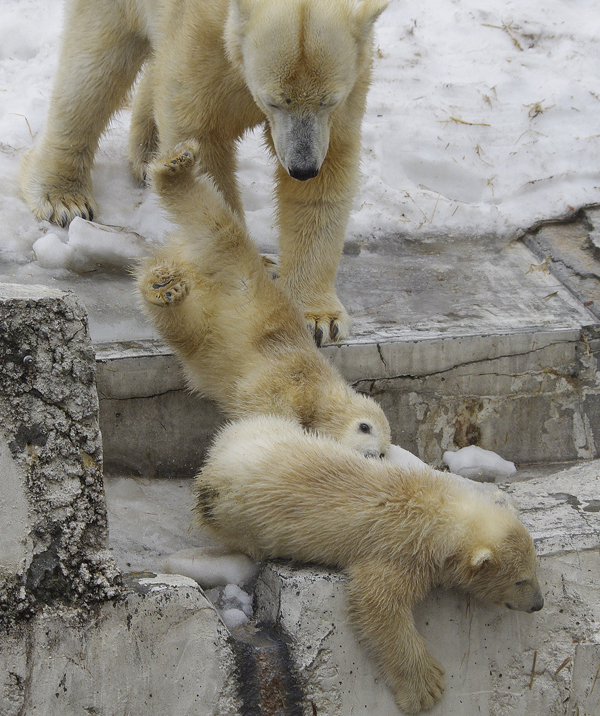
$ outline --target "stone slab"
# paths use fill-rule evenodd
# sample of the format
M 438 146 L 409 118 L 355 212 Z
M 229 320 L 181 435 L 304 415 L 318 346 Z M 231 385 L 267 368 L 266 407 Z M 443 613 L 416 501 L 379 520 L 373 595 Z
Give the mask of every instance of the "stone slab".
M 0 478 L 0 509 L 3 527 L 10 529 L 0 541 L 0 621 L 9 623 L 15 618 L 29 614 L 43 604 L 53 600 L 101 600 L 114 593 L 119 574 L 107 547 L 108 538 L 102 476 L 102 445 L 98 419 L 98 401 L 95 382 L 96 360 L 88 329 L 86 309 L 74 294 L 41 286 L 0 285 L 0 458 L 3 468 Z
M 230 716 L 237 713 L 237 699 L 233 677 L 234 663 L 228 632 L 196 583 L 184 577 L 148 574 L 128 577 L 118 599 L 96 607 L 87 613 L 71 608 L 47 608 L 28 622 L 22 622 L 2 636 L 0 655 L 0 712 L 4 716 L 87 716 L 91 714 L 117 716 Z
M 600 335 L 594 327 L 573 327 L 495 334 L 430 336 L 382 343 L 350 343 L 321 349 L 344 376 L 358 390 L 372 396 L 383 407 L 392 427 L 392 441 L 433 465 L 440 466 L 443 452 L 475 443 L 519 464 L 595 458 L 600 452 L 600 373 L 598 366 Z M 141 476 L 190 476 L 198 470 L 210 438 L 224 418 L 212 402 L 187 393 L 176 358 L 155 342 L 125 343 L 122 352 L 116 344 L 97 347 L 100 418 L 106 454 L 105 463 L 108 473 L 119 474 L 128 471 Z

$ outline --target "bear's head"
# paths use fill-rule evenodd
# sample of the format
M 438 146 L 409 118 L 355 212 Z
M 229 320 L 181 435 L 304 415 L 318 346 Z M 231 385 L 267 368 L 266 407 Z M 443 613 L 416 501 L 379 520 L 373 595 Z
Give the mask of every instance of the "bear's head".
M 458 581 L 461 587 L 483 601 L 530 613 L 542 609 L 544 603 L 536 573 L 537 569 L 537 560 L 533 541 L 528 531 L 514 515 L 512 511 L 496 505 L 491 505 L 481 511 L 478 528 L 472 530 L 458 564 Z
M 373 23 L 387 5 L 387 0 L 313 0 L 309 3 L 304 0 L 232 0 L 225 33 L 227 54 L 232 64 L 240 70 L 255 101 L 266 117 L 276 155 L 282 166 L 292 178 L 302 181 L 317 177 L 328 151 L 332 116 L 337 109 L 344 113 L 343 105 L 350 95 L 358 79 L 370 66 Z

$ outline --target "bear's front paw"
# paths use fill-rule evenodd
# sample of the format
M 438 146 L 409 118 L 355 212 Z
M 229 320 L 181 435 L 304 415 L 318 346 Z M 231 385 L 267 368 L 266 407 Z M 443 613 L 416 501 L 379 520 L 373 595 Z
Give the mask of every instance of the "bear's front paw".
M 324 343 L 341 341 L 347 338 L 350 332 L 351 320 L 344 308 L 341 306 L 339 310 L 334 310 L 328 311 L 326 308 L 322 311 L 306 310 L 305 315 L 308 329 L 319 348 Z
M 431 708 L 442 696 L 445 689 L 445 683 L 443 677 L 444 669 L 440 663 L 428 654 L 426 654 L 425 662 L 404 680 L 402 684 L 396 691 L 396 700 L 399 707 L 408 713 L 417 713 L 422 710 Z
M 138 285 L 143 296 L 147 301 L 156 305 L 165 307 L 174 305 L 183 301 L 187 294 L 189 289 L 189 285 L 186 279 L 173 267 L 158 264 L 141 276 Z

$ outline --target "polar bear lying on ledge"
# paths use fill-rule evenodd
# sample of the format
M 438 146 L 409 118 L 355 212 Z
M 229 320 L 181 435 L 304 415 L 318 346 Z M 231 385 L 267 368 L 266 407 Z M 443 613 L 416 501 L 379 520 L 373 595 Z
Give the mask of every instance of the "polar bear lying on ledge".
M 537 560 L 531 536 L 517 518 L 514 510 L 498 504 L 466 479 L 415 464 L 403 468 L 385 460 L 369 460 L 330 439 L 303 430 L 292 421 L 266 416 L 231 424 L 221 432 L 211 450 L 207 463 L 195 481 L 196 511 L 200 523 L 233 550 L 245 552 L 255 559 L 286 558 L 338 567 L 348 572 L 350 614 L 354 624 L 382 669 L 400 707 L 411 714 L 430 707 L 440 699 L 445 687 L 442 666 L 429 654 L 413 622 L 412 609 L 434 586 L 458 587 L 487 602 L 531 613 L 544 607 L 536 574 Z

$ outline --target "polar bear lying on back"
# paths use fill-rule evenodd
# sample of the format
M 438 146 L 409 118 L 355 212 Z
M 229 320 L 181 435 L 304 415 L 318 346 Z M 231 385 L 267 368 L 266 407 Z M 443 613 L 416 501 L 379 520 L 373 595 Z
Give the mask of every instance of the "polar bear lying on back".
M 544 603 L 536 576 L 536 557 L 532 539 L 512 509 L 499 505 L 467 480 L 423 466 L 398 467 L 387 460 L 367 460 L 334 441 L 302 430 L 294 422 L 274 417 L 259 417 L 232 424 L 222 431 L 212 448 L 207 463 L 195 481 L 196 513 L 201 524 L 232 549 L 244 552 L 256 559 L 287 558 L 342 568 L 348 572 L 350 615 L 356 627 L 380 665 L 400 707 L 411 713 L 431 707 L 444 693 L 443 668 L 428 652 L 413 622 L 412 609 L 434 586 L 458 587 L 488 602 L 527 612 L 540 610 Z
M 198 144 L 194 140 L 177 146 L 175 152 L 150 166 L 149 175 L 162 202 L 180 228 L 171 236 L 162 250 L 138 267 L 136 284 L 143 301 L 143 308 L 158 331 L 180 358 L 189 384 L 192 388 L 217 401 L 228 416 L 238 418 L 255 414 L 276 414 L 295 419 L 301 425 L 330 436 L 370 457 L 384 456 L 390 445 L 390 428 L 384 413 L 375 401 L 354 391 L 319 352 L 308 331 L 301 311 L 271 278 L 258 251 L 239 218 L 225 202 L 210 178 L 202 174 L 197 162 Z

